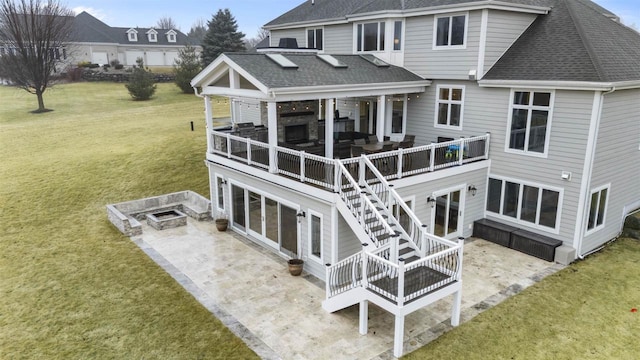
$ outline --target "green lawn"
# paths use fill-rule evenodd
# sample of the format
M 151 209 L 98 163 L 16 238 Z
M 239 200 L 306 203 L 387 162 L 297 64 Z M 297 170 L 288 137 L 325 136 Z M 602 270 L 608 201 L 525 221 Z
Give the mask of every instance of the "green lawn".
M 45 93 L 45 105 L 55 111 L 36 115 L 28 112 L 37 106 L 35 97 L 23 91 L 0 86 L 0 279 L 0 358 L 87 359 L 171 359 L 252 358 L 256 355 L 127 238 L 121 235 L 106 219 L 105 204 L 190 189 L 208 196 L 208 175 L 203 161 L 206 148 L 202 100 L 193 95 L 181 95 L 173 84 L 160 84 L 154 100 L 146 102 L 132 102 L 123 84 L 83 83 L 56 87 Z M 196 131 L 190 132 L 190 121 L 194 121 Z
M 161 84 L 152 102 L 132 102 L 123 84 L 83 83 L 59 86 L 45 93 L 45 105 L 55 111 L 36 115 L 28 112 L 36 107 L 35 97 L 19 90 L 0 86 L 0 325 L 0 359 L 40 358 L 47 359 L 206 359 L 253 358 L 257 357 L 239 340 L 126 237 L 122 236 L 106 219 L 105 204 L 189 189 L 208 196 L 208 176 L 203 162 L 206 144 L 202 100 L 192 95 L 182 95 L 172 84 Z M 407 357 L 412 359 L 636 359 L 640 350 L 640 313 L 630 311 L 640 306 L 640 241 L 625 239 L 584 261 L 570 266 L 450 332 Z M 189 121 L 194 121 L 196 131 L 191 132 Z M 224 116 L 221 108 L 213 111 Z

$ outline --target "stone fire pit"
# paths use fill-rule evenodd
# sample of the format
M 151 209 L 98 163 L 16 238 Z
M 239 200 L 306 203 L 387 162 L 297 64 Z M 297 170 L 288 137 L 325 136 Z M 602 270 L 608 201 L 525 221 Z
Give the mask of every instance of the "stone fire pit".
M 177 210 L 168 210 L 146 214 L 147 224 L 157 230 L 161 230 L 183 226 L 187 226 L 187 216 L 183 213 Z

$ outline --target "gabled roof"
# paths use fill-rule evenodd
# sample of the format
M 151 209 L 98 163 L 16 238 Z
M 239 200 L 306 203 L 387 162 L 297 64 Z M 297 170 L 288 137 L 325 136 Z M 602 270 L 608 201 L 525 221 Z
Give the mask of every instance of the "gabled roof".
M 554 0 L 552 9 L 548 15 L 538 17 L 526 31 L 484 76 L 482 80 L 518 80 L 551 81 L 615 82 L 640 80 L 640 34 L 602 14 L 601 8 L 586 0 Z
M 118 44 L 165 45 L 175 46 L 177 45 L 198 44 L 198 41 L 190 38 L 179 30 L 171 29 L 138 28 L 124 27 L 111 27 L 88 13 L 83 11 L 74 18 L 74 29 L 73 42 L 110 43 Z M 127 31 L 132 29 L 136 30 L 140 34 L 148 33 L 152 30 L 156 31 L 159 35 L 156 42 L 149 42 L 147 36 L 138 36 L 137 41 L 129 41 Z M 175 31 L 176 37 L 176 42 L 169 42 L 165 34 L 171 30 Z
M 290 24 L 341 20 L 345 20 L 349 17 L 379 12 L 403 12 L 407 13 L 412 11 L 433 9 L 451 6 L 461 6 L 468 5 L 472 6 L 493 5 L 513 5 L 535 7 L 547 7 L 548 0 L 348 0 L 314 0 L 313 5 L 311 0 L 307 1 L 266 24 L 266 27 L 280 26 Z
M 203 93 L 215 94 L 207 91 L 207 87 L 218 88 L 217 95 L 239 94 L 238 89 L 223 89 L 230 84 L 226 79 L 230 68 L 240 74 L 252 86 L 244 88 L 256 92 L 253 96 L 264 98 L 278 96 L 286 93 L 288 97 L 303 94 L 329 92 L 334 94 L 357 91 L 369 91 L 371 95 L 423 91 L 426 86 L 431 85 L 429 81 L 403 68 L 386 64 L 386 66 L 377 66 L 365 57 L 358 55 L 332 55 L 342 66 L 334 66 L 314 54 L 283 53 L 285 64 L 279 65 L 276 57 L 268 53 L 225 53 L 214 61 L 191 81 L 192 87 L 203 87 Z M 262 95 L 256 95 L 259 90 Z

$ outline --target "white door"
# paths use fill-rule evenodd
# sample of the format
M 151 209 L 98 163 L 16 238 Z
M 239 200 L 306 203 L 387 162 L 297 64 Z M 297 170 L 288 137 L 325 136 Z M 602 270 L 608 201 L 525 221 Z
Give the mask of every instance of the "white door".
M 100 64 L 101 65 L 108 64 L 109 62 L 107 52 L 93 52 L 92 54 L 92 58 L 91 62 L 94 63 Z
M 130 51 L 126 51 L 126 65 L 136 65 L 136 59 L 139 58 L 143 58 L 144 60 L 144 52 L 142 51 L 134 51 L 128 50 Z
M 435 205 L 431 212 L 431 231 L 434 235 L 451 239 L 462 235 L 464 200 L 464 186 L 461 186 L 434 193 L 435 200 Z
M 147 51 L 147 57 L 145 65 L 152 66 L 161 66 L 165 65 L 164 62 L 164 55 L 162 51 Z

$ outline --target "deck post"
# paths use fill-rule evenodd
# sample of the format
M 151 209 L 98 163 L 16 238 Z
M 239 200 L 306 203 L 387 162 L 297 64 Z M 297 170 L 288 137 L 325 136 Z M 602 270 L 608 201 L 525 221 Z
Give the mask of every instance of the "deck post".
M 359 307 L 359 333 L 362 335 L 366 335 L 368 331 L 368 300 L 364 300 L 360 302 Z
M 212 108 L 211 99 L 209 95 L 204 95 L 205 111 L 205 117 L 207 132 L 207 148 L 209 153 L 213 153 L 213 143 L 211 138 L 213 129 L 213 122 L 212 120 L 213 116 L 213 112 Z
M 404 315 L 396 315 L 395 318 L 394 344 L 394 350 L 393 352 L 395 357 L 398 358 L 402 356 L 403 352 L 404 328 Z
M 452 306 L 451 325 L 455 327 L 459 325 L 460 321 L 461 303 L 462 288 L 461 283 L 460 285 L 460 289 L 454 293 L 454 297 Z M 456 279 L 460 284 L 462 280 L 462 265 L 463 257 L 464 241 L 464 237 L 459 237 L 458 240 L 459 249 L 458 250 L 458 257 L 457 274 Z
M 267 104 L 268 126 L 269 157 L 269 173 L 277 173 L 276 154 L 276 147 L 278 143 L 277 118 L 277 103 L 274 101 L 268 101 Z
M 387 95 L 382 95 L 377 97 L 377 116 L 376 135 L 380 141 L 384 139 L 385 127 L 386 105 L 387 99 Z
M 335 104 L 333 98 L 325 99 L 325 112 L 324 116 L 325 120 L 325 157 L 330 159 L 334 158 L 333 150 L 334 146 L 334 114 Z
M 436 148 L 434 144 L 432 143 L 431 142 L 430 149 L 430 153 L 429 168 L 429 172 L 433 172 L 434 171 L 435 159 L 435 154 Z

